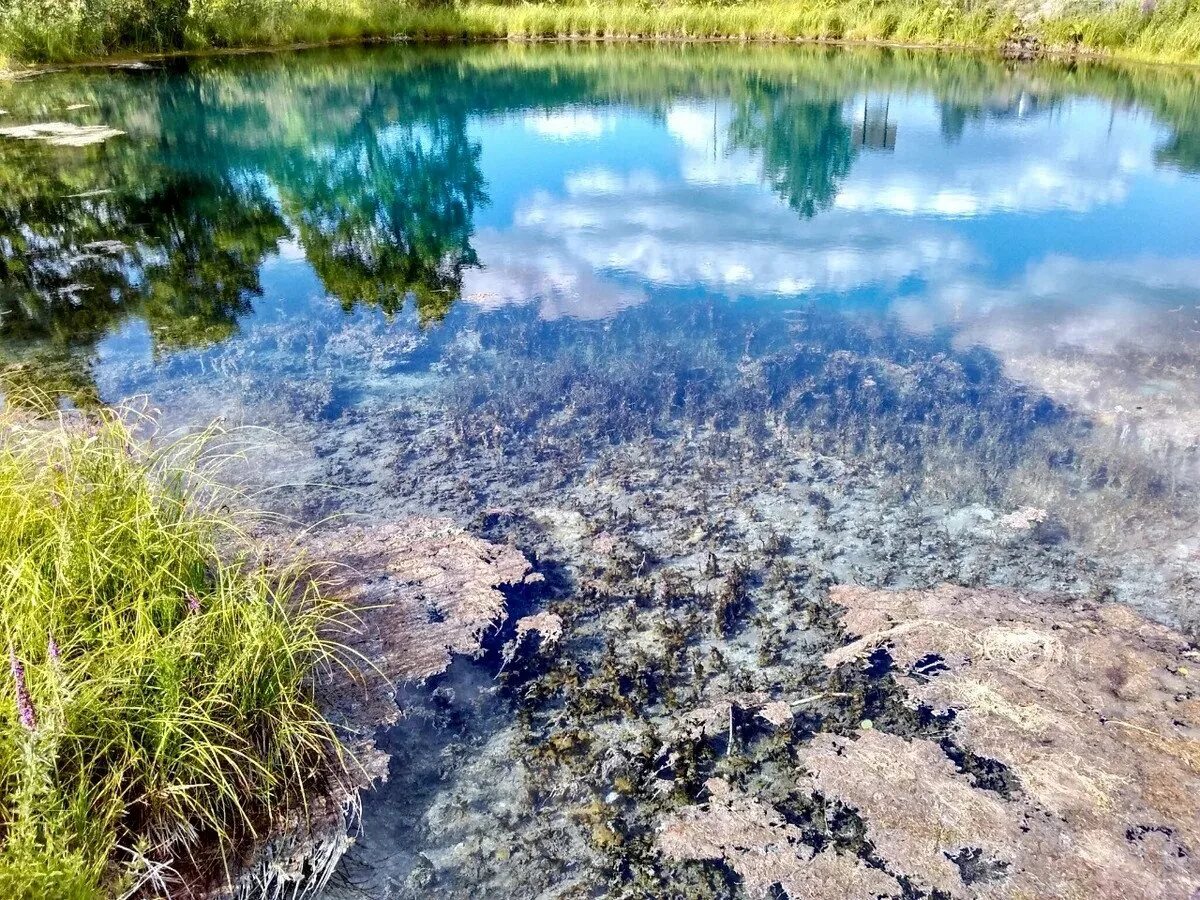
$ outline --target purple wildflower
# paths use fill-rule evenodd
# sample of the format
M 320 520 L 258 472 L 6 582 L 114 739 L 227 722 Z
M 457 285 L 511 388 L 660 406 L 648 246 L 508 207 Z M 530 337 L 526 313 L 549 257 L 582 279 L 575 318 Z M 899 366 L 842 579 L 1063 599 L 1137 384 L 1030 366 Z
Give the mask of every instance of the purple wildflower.
M 59 663 L 61 655 L 60 648 L 52 633 L 49 637 L 48 646 L 48 655 L 51 661 L 56 665 Z
M 201 604 L 199 598 L 194 593 L 188 592 L 187 595 L 187 606 L 190 614 L 198 614 L 201 610 Z
M 10 668 L 16 687 L 16 699 L 19 716 L 22 725 L 31 732 L 36 729 L 36 713 L 26 683 L 24 665 L 17 657 L 10 645 Z
M 1154 12 L 1157 6 L 1157 0 L 1142 0 L 1140 7 L 1141 11 L 1144 15 L 1148 15 Z

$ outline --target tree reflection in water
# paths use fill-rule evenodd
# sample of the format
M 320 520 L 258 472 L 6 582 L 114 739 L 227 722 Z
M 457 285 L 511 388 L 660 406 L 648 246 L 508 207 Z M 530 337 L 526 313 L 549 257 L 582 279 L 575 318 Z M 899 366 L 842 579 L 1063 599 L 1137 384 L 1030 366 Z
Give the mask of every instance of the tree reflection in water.
M 501 47 L 454 52 L 389 49 L 313 53 L 281 58 L 202 61 L 153 72 L 62 73 L 6 88 L 2 103 L 18 122 L 81 102 L 130 133 L 97 148 L 54 148 L 13 142 L 0 144 L 0 362 L 9 394 L 31 384 L 60 390 L 78 404 L 100 402 L 91 369 L 99 341 L 132 319 L 144 323 L 156 354 L 203 347 L 232 337 L 262 291 L 260 269 L 286 239 L 295 242 L 328 296 L 348 311 L 365 306 L 395 316 L 410 300 L 422 325 L 440 321 L 461 296 L 464 271 L 486 265 L 472 244 L 476 215 L 490 203 L 473 121 L 570 106 L 619 107 L 657 115 L 673 102 L 701 100 L 729 107 L 724 145 L 754 158 L 761 178 L 799 217 L 813 218 L 832 205 L 857 159 L 852 129 L 863 94 L 925 90 L 938 104 L 943 142 L 955 143 L 971 123 L 1011 113 L 1018 95 L 1026 112 L 1043 115 L 1066 97 L 1081 91 L 1147 107 L 1172 129 L 1159 150 L 1158 161 L 1186 169 L 1200 168 L 1193 135 L 1198 88 L 1187 75 L 1043 66 L 1019 79 L 998 63 L 912 54 L 756 50 L 738 55 L 711 49 L 518 53 Z

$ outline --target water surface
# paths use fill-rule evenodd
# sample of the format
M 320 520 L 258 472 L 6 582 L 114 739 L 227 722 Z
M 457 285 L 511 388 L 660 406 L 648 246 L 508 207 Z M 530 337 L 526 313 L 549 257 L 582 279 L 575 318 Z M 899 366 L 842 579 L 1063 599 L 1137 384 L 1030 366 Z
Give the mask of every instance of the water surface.
M 971 57 L 788 48 L 485 48 L 436 51 L 399 47 L 201 61 L 138 69 L 62 71 L 0 89 L 5 125 L 49 120 L 108 125 L 127 133 L 90 148 L 0 141 L 0 377 L 8 394 L 48 387 L 81 407 L 143 397 L 169 427 L 197 427 L 216 417 L 272 429 L 253 461 L 264 503 L 301 519 L 437 514 L 528 552 L 547 582 L 510 598 L 517 612 L 540 606 L 563 614 L 568 636 L 555 653 L 500 669 L 505 632 L 489 636 L 489 655 L 403 694 L 411 718 L 383 738 L 396 753 L 392 782 L 368 801 L 365 834 L 341 872 L 339 892 L 372 896 L 736 896 L 736 878 L 717 864 L 664 864 L 649 840 L 659 814 L 694 798 L 708 773 L 736 773 L 802 822 L 812 812 L 777 775 L 782 746 L 751 723 L 731 723 L 727 745 L 691 743 L 683 761 L 673 730 L 681 711 L 735 691 L 812 692 L 819 648 L 838 638 L 822 600 L 829 583 L 999 585 L 1130 603 L 1162 621 L 1194 628 L 1197 567 L 1195 474 L 1200 424 L 1200 78 L 1188 70 L 1012 65 Z M 899 730 L 918 728 L 869 692 L 823 712 L 794 737 L 870 717 Z

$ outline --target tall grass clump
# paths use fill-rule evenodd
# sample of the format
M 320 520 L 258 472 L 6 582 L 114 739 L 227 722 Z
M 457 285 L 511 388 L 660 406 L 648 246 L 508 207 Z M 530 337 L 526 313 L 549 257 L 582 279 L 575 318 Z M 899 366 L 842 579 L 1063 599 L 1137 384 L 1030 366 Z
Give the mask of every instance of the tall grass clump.
M 401 33 L 404 24 L 412 14 L 423 17 L 435 10 L 413 0 L 192 0 L 185 43 L 192 48 L 216 47 L 270 46 L 303 43 L 316 44 L 352 40 L 364 40 L 394 37 Z M 452 8 L 449 3 L 437 5 L 443 9 Z
M 63 60 L 102 56 L 122 50 L 158 51 L 178 49 L 182 45 L 191 7 L 191 0 L 0 0 L 0 50 L 23 62 Z
M 313 673 L 337 660 L 337 649 L 327 638 L 341 611 L 308 582 L 301 567 L 266 564 L 238 523 L 218 506 L 223 498 L 209 478 L 212 453 L 203 437 L 155 449 L 139 441 L 121 416 L 109 413 L 80 424 L 29 422 L 8 410 L 0 414 L 0 620 L 4 639 L 0 697 L 0 897 L 16 898 L 166 895 L 226 874 L 226 861 L 286 816 L 305 808 L 306 795 L 343 775 L 337 740 L 313 698 Z

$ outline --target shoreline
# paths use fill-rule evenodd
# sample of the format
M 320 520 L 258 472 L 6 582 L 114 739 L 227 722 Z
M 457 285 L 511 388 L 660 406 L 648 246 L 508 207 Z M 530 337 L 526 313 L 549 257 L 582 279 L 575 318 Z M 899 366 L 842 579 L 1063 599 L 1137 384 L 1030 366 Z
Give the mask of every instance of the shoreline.
M 959 38 L 927 40 L 919 37 L 920 26 L 910 26 L 900 35 L 897 26 L 866 20 L 843 21 L 836 9 L 817 11 L 830 21 L 812 25 L 789 22 L 764 23 L 772 7 L 765 3 L 728 7 L 721 23 L 714 26 L 701 19 L 710 8 L 675 4 L 647 10 L 618 6 L 607 10 L 580 5 L 557 6 L 538 4 L 516 7 L 485 4 L 415 10 L 405 7 L 382 10 L 375 19 L 361 17 L 341 21 L 300 11 L 278 22 L 269 20 L 252 24 L 200 19 L 188 26 L 178 49 L 128 48 L 51 52 L 37 62 L 12 50 L 0 50 L 0 80 L 14 80 L 64 68 L 112 67 L 142 62 L 302 51 L 313 49 L 383 44 L 442 45 L 538 44 L 671 46 L 721 44 L 771 46 L 802 45 L 964 53 L 1017 61 L 1051 60 L 1122 65 L 1135 64 L 1190 69 L 1200 68 L 1200 52 L 1138 48 L 1141 32 L 1119 47 L 1095 46 L 1113 37 L 1084 37 L 1101 32 L 1125 7 L 1083 17 L 1023 21 L 1001 7 L 984 8 L 975 22 L 964 17 L 940 28 L 964 35 Z M 1190 10 L 1172 26 L 1171 46 L 1189 43 L 1185 35 Z M 1151 31 L 1150 15 L 1139 22 Z M 630 24 L 644 12 L 640 25 Z M 906 11 L 919 14 L 920 5 Z
M 311 794 L 333 795 L 354 783 L 338 735 L 317 701 L 318 688 L 342 665 L 340 636 L 347 631 L 344 607 L 323 593 L 300 559 L 271 560 L 267 546 L 251 535 L 259 515 L 234 487 L 210 479 L 212 461 L 230 436 L 215 426 L 162 443 L 153 440 L 151 423 L 130 408 L 91 415 L 37 415 L 37 403 L 52 397 L 6 393 L 0 412 L 0 505 L 9 524 L 0 551 L 11 575 L 0 590 L 0 616 L 8 646 L 11 707 L 0 721 L 1 795 L 0 895 L 26 898 L 144 896 L 148 884 L 169 885 L 199 896 L 274 824 L 305 816 Z
M 1030 56 L 1008 55 L 1000 48 L 981 45 L 921 43 L 858 39 L 705 37 L 671 36 L 623 36 L 589 37 L 559 35 L 555 36 L 517 37 L 474 36 L 461 38 L 361 37 L 316 41 L 119 54 L 14 68 L 0 68 L 0 83 L 16 81 L 60 71 L 123 68 L 151 63 L 254 56 L 337 49 L 408 45 L 417 48 L 439 48 L 508 45 L 523 46 L 623 46 L 643 48 L 659 45 L 673 47 L 728 45 L 755 47 L 819 47 L 848 50 L 906 51 L 935 54 L 959 54 L 1018 64 L 1045 62 L 1066 64 L 1081 63 L 1118 68 L 1147 68 L 1189 71 L 1200 71 L 1200 63 L 1127 57 L 1094 51 L 1043 49 Z

